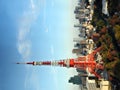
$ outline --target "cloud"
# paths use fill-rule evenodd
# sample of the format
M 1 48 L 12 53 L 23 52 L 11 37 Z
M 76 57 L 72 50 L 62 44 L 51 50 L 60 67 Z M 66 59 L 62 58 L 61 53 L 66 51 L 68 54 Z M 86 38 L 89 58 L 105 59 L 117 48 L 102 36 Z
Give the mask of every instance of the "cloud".
M 45 31 L 47 34 L 49 31 L 49 29 L 47 27 Z
M 23 59 L 27 59 L 29 56 L 30 55 L 31 41 L 29 40 L 29 32 L 30 32 L 30 23 L 28 23 L 24 21 L 24 18 L 23 21 L 24 21 L 24 24 L 22 22 L 20 22 L 20 26 L 18 31 L 18 50 L 19 52 L 22 55 Z M 21 23 L 22 23 L 22 24 Z M 23 24 L 23 25 L 22 24 Z
M 35 68 L 30 71 L 32 72 L 28 72 L 29 70 L 27 72 L 27 74 L 25 78 L 24 86 L 26 90 L 31 90 L 29 89 L 37 90 L 41 90 L 40 83 L 40 78 L 38 73 L 36 73 L 36 69 Z
M 53 78 L 53 80 L 55 87 L 56 90 L 60 90 L 57 88 L 59 87 L 58 82 L 58 77 L 57 73 L 58 73 L 56 69 L 54 68 L 56 67 L 51 67 L 51 71 Z
M 30 59 L 31 53 L 32 43 L 30 38 L 30 34 L 32 30 L 32 28 L 33 22 L 34 24 L 37 19 L 40 13 L 40 9 L 44 6 L 45 0 L 29 0 L 29 2 L 26 6 L 26 8 L 24 8 L 24 10 L 21 16 L 18 20 L 18 28 L 17 43 L 17 49 L 19 53 L 22 57 L 24 61 L 28 61 L 26 60 Z M 32 88 L 34 90 L 41 90 L 40 85 L 39 86 L 40 80 L 38 79 L 40 79 L 39 75 L 35 72 L 35 69 L 31 70 L 30 69 L 29 67 L 31 66 L 27 65 L 26 66 L 26 74 L 25 79 L 24 86 L 26 90 L 30 90 Z
M 54 56 L 54 46 L 52 44 L 51 47 L 50 46 L 52 56 Z
M 43 15 L 43 23 L 45 27 L 46 25 L 46 14 L 47 16 L 46 9 L 47 5 L 46 4 L 46 0 L 44 2 Z
M 32 9 L 36 8 L 35 7 L 35 5 L 33 1 L 33 0 L 30 0 Z
M 27 7 L 29 8 L 24 10 L 22 15 L 20 19 L 18 21 L 18 35 L 17 39 L 18 37 L 17 47 L 18 51 L 21 55 L 24 60 L 26 60 L 30 58 L 31 50 L 32 42 L 31 44 L 30 35 L 32 25 L 36 20 L 39 15 L 40 9 L 40 7 L 41 5 L 39 0 L 37 0 L 38 2 L 36 5 L 35 2 L 32 0 L 30 0 L 30 4 L 29 2 L 28 7 L 26 4 L 26 9 Z
M 50 68 L 50 71 L 53 77 L 53 80 L 55 87 L 56 90 L 60 90 L 57 88 L 59 87 L 58 82 L 58 77 L 57 72 L 58 74 L 56 67 L 55 68 L 54 66 Z M 52 44 L 50 47 L 52 56 L 52 60 L 56 59 L 54 57 L 54 46 Z
M 18 43 L 18 50 L 21 55 L 22 55 L 23 59 L 25 59 L 25 60 L 29 57 L 31 49 L 30 51 L 31 47 L 31 45 L 29 41 L 27 40 L 25 40 Z
M 48 24 L 48 25 L 44 23 L 45 32 L 47 33 L 51 31 L 51 24 Z M 45 21 L 44 19 L 43 22 Z M 45 15 L 45 17 L 46 17 L 46 16 Z
M 51 6 L 54 7 L 55 3 L 55 1 L 53 0 L 51 2 Z

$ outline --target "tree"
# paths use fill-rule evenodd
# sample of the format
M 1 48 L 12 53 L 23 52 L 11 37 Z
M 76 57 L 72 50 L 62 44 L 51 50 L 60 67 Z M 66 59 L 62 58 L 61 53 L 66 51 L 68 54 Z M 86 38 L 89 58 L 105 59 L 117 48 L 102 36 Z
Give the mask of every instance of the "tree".
M 113 28 L 115 33 L 115 37 L 117 41 L 120 40 L 120 25 L 115 25 L 117 26 L 113 26 L 115 27 Z
M 110 45 L 110 49 L 112 50 L 116 49 L 115 48 L 112 42 Z
M 100 20 L 96 23 L 98 27 L 103 27 L 105 24 L 103 20 L 102 19 Z
M 117 24 L 118 23 L 119 25 L 120 21 L 120 20 L 118 16 L 117 15 L 113 15 L 113 17 L 109 20 L 111 25 L 113 25 L 113 26 Z
M 114 74 L 120 81 L 120 61 L 118 61 L 115 63 L 115 67 L 113 69 Z
M 101 29 L 100 34 L 106 34 L 107 30 L 107 27 L 106 28 L 105 26 Z
M 108 50 L 107 57 L 111 62 L 114 58 L 112 55 L 110 50 Z

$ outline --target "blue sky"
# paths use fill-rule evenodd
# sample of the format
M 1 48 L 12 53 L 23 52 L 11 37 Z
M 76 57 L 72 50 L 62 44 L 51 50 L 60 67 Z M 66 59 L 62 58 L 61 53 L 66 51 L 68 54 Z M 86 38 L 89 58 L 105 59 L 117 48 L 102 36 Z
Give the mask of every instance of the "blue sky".
M 70 90 L 79 89 L 79 86 L 73 85 L 68 83 L 69 78 L 75 74 L 76 73 L 77 74 L 74 69 L 63 68 L 59 67 L 53 67 L 49 66 L 47 67 L 43 66 L 39 67 L 40 66 L 33 67 L 35 66 L 17 65 L 13 63 L 18 62 L 36 61 L 49 60 L 56 60 L 75 57 L 72 53 L 73 46 L 74 46 L 73 42 L 74 32 L 74 23 L 75 23 L 73 11 L 76 4 L 77 0 L 18 0 L 0 0 L 0 62 L 1 60 L 0 67 L 0 90 Z

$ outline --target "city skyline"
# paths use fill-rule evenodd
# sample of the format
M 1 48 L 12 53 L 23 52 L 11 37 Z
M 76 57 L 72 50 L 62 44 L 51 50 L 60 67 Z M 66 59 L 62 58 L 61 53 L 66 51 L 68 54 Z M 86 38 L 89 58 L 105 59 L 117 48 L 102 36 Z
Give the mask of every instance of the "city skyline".
M 72 55 L 72 50 L 74 47 L 73 38 L 74 38 L 76 34 L 74 26 L 75 21 L 74 10 L 76 4 L 77 6 L 77 0 L 29 0 L 23 1 L 25 0 L 15 1 L 1 0 L 0 3 L 0 16 L 1 14 L 0 21 L 0 55 L 1 59 L 0 68 L 0 89 L 3 90 L 9 90 L 7 89 L 16 90 L 49 90 L 68 90 L 79 89 L 79 86 L 68 83 L 69 78 L 73 76 L 78 73 L 74 70 L 76 69 L 72 69 L 57 67 L 44 67 L 46 66 L 38 67 L 22 65 L 17 65 L 14 63 L 19 62 L 35 61 L 52 60 L 56 60 L 68 58 L 72 58 L 76 57 L 73 53 Z

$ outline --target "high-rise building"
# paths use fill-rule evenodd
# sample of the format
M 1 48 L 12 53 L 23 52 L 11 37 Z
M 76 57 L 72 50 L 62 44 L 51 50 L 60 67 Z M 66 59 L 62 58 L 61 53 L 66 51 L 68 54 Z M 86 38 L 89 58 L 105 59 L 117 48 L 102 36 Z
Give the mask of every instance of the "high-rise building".
M 74 24 L 74 27 L 82 27 L 82 24 Z
M 74 49 L 73 48 L 72 53 L 81 54 L 83 50 L 80 48 L 78 49 Z
M 82 40 L 79 38 L 73 38 L 73 42 L 80 42 Z

